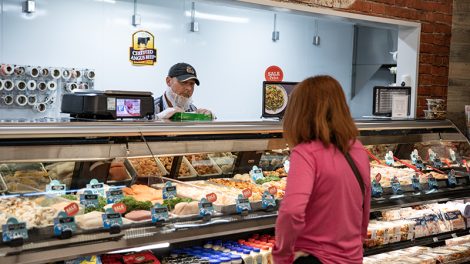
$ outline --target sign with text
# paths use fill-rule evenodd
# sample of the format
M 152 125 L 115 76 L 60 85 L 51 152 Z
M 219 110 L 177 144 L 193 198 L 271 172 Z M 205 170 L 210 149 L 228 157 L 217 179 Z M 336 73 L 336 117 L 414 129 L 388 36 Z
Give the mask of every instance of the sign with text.
M 279 82 L 283 80 L 283 73 L 282 69 L 278 66 L 272 65 L 273 66 L 269 66 L 265 71 L 265 80 L 268 81 L 279 81 Z
M 133 66 L 152 66 L 156 63 L 157 59 L 157 51 L 154 45 L 154 36 L 150 32 L 141 30 L 136 32 L 132 36 L 132 46 L 130 47 L 129 58 Z

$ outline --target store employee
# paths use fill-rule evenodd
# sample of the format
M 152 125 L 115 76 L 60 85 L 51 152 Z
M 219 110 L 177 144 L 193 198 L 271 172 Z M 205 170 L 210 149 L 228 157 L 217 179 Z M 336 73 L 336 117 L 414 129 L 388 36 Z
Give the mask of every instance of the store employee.
M 177 63 L 170 68 L 166 78 L 167 88 L 163 95 L 155 99 L 154 103 L 155 105 L 155 114 L 158 119 L 168 119 L 178 112 L 193 112 L 212 115 L 210 110 L 195 107 L 192 103 L 192 98 L 195 84 L 200 85 L 195 69 L 190 65 L 186 63 Z

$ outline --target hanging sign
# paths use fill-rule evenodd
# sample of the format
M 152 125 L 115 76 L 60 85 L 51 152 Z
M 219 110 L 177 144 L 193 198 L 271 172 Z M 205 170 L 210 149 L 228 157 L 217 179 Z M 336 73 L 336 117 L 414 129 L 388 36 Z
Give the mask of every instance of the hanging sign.
M 154 35 L 147 31 L 136 31 L 132 36 L 132 45 L 130 48 L 129 59 L 134 66 L 152 66 L 156 63 L 157 59 L 157 51 L 154 45 Z
M 283 80 L 283 72 L 281 68 L 277 66 L 273 65 L 267 68 L 265 72 L 265 80 L 268 81 L 279 81 L 279 82 Z

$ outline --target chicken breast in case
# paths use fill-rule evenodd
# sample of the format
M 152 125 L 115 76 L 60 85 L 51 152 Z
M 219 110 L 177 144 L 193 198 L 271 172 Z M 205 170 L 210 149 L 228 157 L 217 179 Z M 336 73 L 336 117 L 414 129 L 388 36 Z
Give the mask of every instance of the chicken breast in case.
M 146 210 L 136 210 L 130 212 L 125 215 L 125 218 L 134 221 L 139 221 L 150 220 L 151 218 L 151 212 Z
M 80 215 L 75 216 L 75 220 L 77 224 L 77 226 L 81 228 L 86 230 L 89 229 L 102 228 L 103 226 L 102 214 L 104 214 L 104 212 L 93 211 L 91 212 L 86 214 Z M 132 221 L 128 219 L 124 218 L 122 218 L 123 222 L 123 226 L 124 225 L 132 223 Z
M 193 201 L 191 202 L 181 202 L 175 205 L 175 207 L 172 213 L 179 216 L 190 215 L 195 215 L 199 213 L 199 210 L 198 201 Z

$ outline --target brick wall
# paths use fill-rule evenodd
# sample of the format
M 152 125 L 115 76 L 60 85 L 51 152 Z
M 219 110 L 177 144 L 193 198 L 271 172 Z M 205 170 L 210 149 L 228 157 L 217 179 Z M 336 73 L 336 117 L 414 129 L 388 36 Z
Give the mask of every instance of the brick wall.
M 449 64 L 452 20 L 453 0 L 340 0 L 299 0 L 295 1 L 281 0 L 283 2 L 290 2 L 315 6 L 327 7 L 342 11 L 413 21 L 422 23 L 419 64 L 418 96 L 417 109 L 417 117 L 423 117 L 424 114 L 422 110 L 427 109 L 425 98 L 440 98 L 447 99 Z

